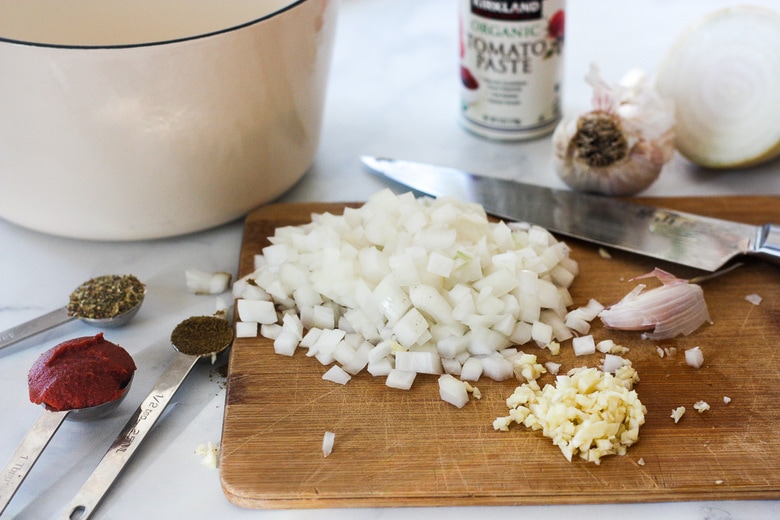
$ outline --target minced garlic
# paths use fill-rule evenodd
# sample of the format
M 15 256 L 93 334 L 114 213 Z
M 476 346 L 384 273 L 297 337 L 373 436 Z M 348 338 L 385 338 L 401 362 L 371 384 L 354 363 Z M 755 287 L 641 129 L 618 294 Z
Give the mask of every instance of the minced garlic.
M 520 381 L 531 381 L 539 378 L 541 374 L 546 373 L 547 369 L 542 365 L 537 362 L 537 356 L 520 352 L 512 358 L 513 370 L 516 378 Z
M 202 457 L 202 463 L 207 466 L 213 469 L 216 469 L 218 465 L 219 446 L 210 441 L 206 444 L 202 444 L 198 445 L 195 451 L 196 454 Z
M 559 342 L 553 340 L 546 344 L 544 348 L 546 348 L 550 351 L 552 355 L 559 355 L 561 346 Z
M 481 392 L 478 387 L 476 387 L 472 385 L 467 381 L 463 381 L 464 384 L 468 393 L 471 393 L 475 399 L 481 399 Z
M 684 406 L 680 406 L 672 411 L 671 418 L 675 421 L 673 422 L 678 423 L 686 411 L 686 408 Z
M 621 355 L 627 353 L 630 349 L 627 347 L 614 343 L 614 341 L 610 339 L 606 339 L 596 343 L 596 350 L 602 353 L 606 353 L 610 354 Z
M 569 462 L 577 454 L 584 460 L 599 464 L 602 457 L 615 454 L 625 455 L 628 447 L 638 440 L 639 428 L 645 421 L 646 409 L 632 388 L 634 382 L 638 380 L 635 370 L 629 366 L 625 366 L 614 375 L 592 368 L 582 367 L 573 369 L 566 375 L 556 377 L 556 385 L 547 384 L 542 390 L 534 379 L 517 388 L 507 400 L 509 416 L 496 418 L 493 425 L 496 430 L 507 431 L 512 423 L 522 424 L 534 430 L 540 430 L 558 446 Z

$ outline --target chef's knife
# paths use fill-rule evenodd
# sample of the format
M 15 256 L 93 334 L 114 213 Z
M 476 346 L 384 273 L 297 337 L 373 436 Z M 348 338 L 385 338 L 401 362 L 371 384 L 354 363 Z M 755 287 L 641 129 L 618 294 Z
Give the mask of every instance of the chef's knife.
M 448 196 L 482 205 L 487 213 L 506 220 L 522 221 L 541 226 L 554 233 L 711 272 L 716 270 L 738 255 L 754 255 L 780 264 L 780 226 L 773 224 L 758 226 L 712 218 L 607 197 L 532 185 L 474 174 L 453 168 L 375 157 L 361 157 L 362 162 L 372 171 L 381 174 L 418 192 L 437 197 Z

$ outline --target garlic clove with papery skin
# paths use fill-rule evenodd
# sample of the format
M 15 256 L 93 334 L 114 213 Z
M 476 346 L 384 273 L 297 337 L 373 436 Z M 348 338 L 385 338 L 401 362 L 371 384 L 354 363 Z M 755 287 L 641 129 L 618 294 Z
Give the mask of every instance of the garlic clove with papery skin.
M 552 138 L 554 146 L 554 165 L 556 172 L 567 185 L 576 190 L 615 196 L 633 195 L 649 187 L 658 177 L 664 165 L 672 158 L 674 151 L 674 108 L 672 103 L 660 97 L 652 88 L 645 74 L 639 69 L 629 70 L 618 85 L 609 85 L 601 75 L 596 65 L 592 64 L 585 81 L 593 87 L 592 110 L 573 118 L 566 118 L 557 126 Z
M 673 338 L 681 334 L 687 336 L 699 328 L 703 323 L 711 321 L 702 288 L 698 285 L 679 278 L 656 267 L 652 272 L 633 278 L 631 281 L 653 277 L 662 282 L 661 286 L 645 291 L 646 285 L 639 284 L 616 304 L 609 306 L 598 314 L 607 329 L 644 331 L 642 335 L 643 339 L 660 340 Z

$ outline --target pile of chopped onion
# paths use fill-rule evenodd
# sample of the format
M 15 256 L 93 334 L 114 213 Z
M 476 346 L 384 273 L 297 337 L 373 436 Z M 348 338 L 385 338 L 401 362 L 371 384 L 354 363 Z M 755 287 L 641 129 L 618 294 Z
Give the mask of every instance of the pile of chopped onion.
M 633 389 L 633 385 L 638 379 L 636 372 L 629 363 L 621 364 L 612 374 L 593 368 L 582 367 L 573 369 L 565 375 L 557 376 L 555 385 L 548 384 L 541 388 L 535 380 L 522 385 L 506 400 L 510 415 L 497 418 L 493 424 L 495 430 L 507 431 L 512 423 L 521 424 L 533 430 L 540 430 L 558 446 L 569 462 L 576 455 L 589 462 L 599 464 L 602 457 L 609 455 L 626 455 L 628 447 L 638 441 L 639 429 L 645 422 L 646 409 Z
M 511 345 L 533 344 L 557 350 L 561 342 L 588 331 L 588 323 L 604 308 L 594 301 L 580 309 L 566 310 L 573 303 L 568 289 L 578 272 L 577 262 L 570 257 L 568 245 L 555 239 L 548 231 L 538 226 L 490 221 L 481 206 L 449 198 L 416 198 L 410 193 L 396 195 L 385 189 L 375 194 L 360 208 L 345 208 L 343 215 L 315 214 L 307 225 L 279 227 L 255 261 L 255 271 L 234 283 L 238 337 L 260 335 L 273 340 L 276 353 L 291 356 L 301 348 L 322 364 L 330 367 L 326 379 L 343 384 L 363 370 L 384 379 L 389 387 L 408 390 L 418 374 L 454 377 L 439 379 L 442 398 L 456 406 L 465 405 L 461 377 L 474 381 L 482 376 L 501 381 L 523 373 L 528 358 Z

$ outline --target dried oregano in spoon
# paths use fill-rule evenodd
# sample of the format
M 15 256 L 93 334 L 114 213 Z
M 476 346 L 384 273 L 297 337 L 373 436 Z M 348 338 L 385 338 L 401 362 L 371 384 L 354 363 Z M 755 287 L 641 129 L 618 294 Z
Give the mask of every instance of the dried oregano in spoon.
M 146 287 L 133 275 L 105 275 L 88 280 L 75 289 L 70 295 L 69 302 L 67 308 L 69 315 L 88 319 L 106 319 L 115 317 L 136 307 L 144 297 Z

